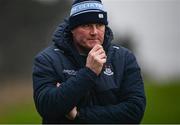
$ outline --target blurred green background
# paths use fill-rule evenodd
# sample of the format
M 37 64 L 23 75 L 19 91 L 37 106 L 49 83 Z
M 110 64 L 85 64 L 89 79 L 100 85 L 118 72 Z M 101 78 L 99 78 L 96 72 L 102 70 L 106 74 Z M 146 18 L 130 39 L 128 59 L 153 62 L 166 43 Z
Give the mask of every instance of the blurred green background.
M 180 40 L 179 35 L 179 21 L 176 19 L 180 19 L 178 15 L 179 14 L 180 2 L 176 1 L 166 1 L 166 2 L 155 0 L 152 2 L 148 1 L 144 2 L 139 0 L 135 0 L 136 2 L 123 0 L 117 1 L 113 1 L 103 0 L 105 5 L 108 10 L 109 16 L 114 22 L 110 21 L 110 25 L 114 31 L 116 43 L 126 47 L 130 49 L 134 52 L 141 67 L 144 80 L 145 89 L 147 100 L 147 106 L 142 123 L 152 124 L 153 123 L 180 123 L 179 115 L 180 113 L 180 72 L 179 49 L 177 49 Z M 17 123 L 28 124 L 41 123 L 41 118 L 37 112 L 34 105 L 33 98 L 32 80 L 31 78 L 33 59 L 36 54 L 51 43 L 51 36 L 57 25 L 63 21 L 63 17 L 68 17 L 72 0 L 0 0 L 0 77 L 0 124 L 6 124 Z M 171 29 L 171 25 L 167 27 L 153 27 L 150 24 L 161 24 L 162 19 L 166 17 L 160 17 L 160 18 L 149 20 L 149 24 L 143 20 L 148 21 L 146 11 L 144 11 L 144 14 L 135 7 L 141 8 L 141 6 L 150 10 L 154 7 L 160 8 L 159 11 L 149 13 L 151 18 L 156 13 L 164 14 L 168 19 L 167 24 L 171 24 L 168 21 L 176 23 L 176 25 L 172 27 L 173 31 L 178 37 L 175 38 L 170 32 L 165 33 Z M 155 32 L 160 29 L 165 32 L 161 33 L 166 34 L 173 46 L 171 46 L 161 39 L 161 34 L 155 33 L 157 37 L 157 41 L 151 41 L 142 37 L 147 35 L 151 36 L 154 32 L 149 31 L 152 28 Z M 133 25 L 139 26 L 136 28 L 143 29 L 143 25 L 151 27 L 150 29 L 144 27 L 148 32 L 141 36 L 141 38 L 138 37 L 138 31 L 134 30 Z M 117 10 L 121 13 L 119 16 L 124 18 L 119 19 L 111 15 L 117 14 Z M 164 54 L 162 49 L 168 47 L 168 54 Z M 173 12 L 168 15 L 163 10 Z M 150 56 L 146 47 L 147 47 L 150 47 Z M 121 6 L 115 9 L 115 5 Z M 158 54 L 152 54 L 156 50 Z M 131 25 L 130 20 L 135 24 Z M 138 21 L 136 20 L 137 18 L 142 20 Z M 167 61 L 162 59 L 164 58 L 169 60 Z M 126 12 L 126 16 L 122 14 Z M 177 26 L 177 30 L 173 28 Z M 150 42 L 153 46 L 149 46 Z M 126 24 L 126 27 L 121 26 Z M 160 55 L 161 52 L 165 55 Z M 132 12 L 138 12 L 135 14 Z
M 165 124 L 180 123 L 179 115 L 180 113 L 180 107 L 179 109 L 180 102 L 180 98 L 179 100 L 180 94 L 180 87 L 179 83 L 180 81 L 171 81 L 174 83 L 166 83 L 166 85 L 158 85 L 161 84 L 154 81 L 145 81 L 145 87 L 147 99 L 147 105 L 144 117 L 142 121 L 142 123 L 151 124 L 155 124 L 153 123 L 160 124 Z M 16 85 L 9 89 L 9 87 L 5 88 L 3 92 L 1 90 L 0 94 L 9 95 L 8 99 L 6 98 L 6 103 L 1 103 L 5 101 L 5 100 L 1 100 L 0 111 L 0 123 L 9 123 L 7 124 L 15 123 L 20 124 L 18 123 L 28 124 L 41 123 L 41 119 L 35 108 L 32 97 L 32 91 L 31 86 L 20 85 Z M 19 82 L 23 82 L 24 81 L 19 81 Z

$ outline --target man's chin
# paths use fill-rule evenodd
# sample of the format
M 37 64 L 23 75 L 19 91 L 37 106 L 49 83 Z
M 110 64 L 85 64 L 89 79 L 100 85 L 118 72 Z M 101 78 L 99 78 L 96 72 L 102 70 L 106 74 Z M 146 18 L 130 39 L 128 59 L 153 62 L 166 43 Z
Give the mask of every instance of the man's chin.
M 98 42 L 97 42 L 95 43 L 94 43 L 90 45 L 89 46 L 90 50 L 91 49 L 96 45 L 102 45 Z
M 81 46 L 81 50 L 86 53 L 89 53 L 91 50 L 91 48 L 92 50 L 94 46 L 98 44 L 100 45 L 102 44 L 96 43 L 94 44 L 93 44 L 86 46 Z

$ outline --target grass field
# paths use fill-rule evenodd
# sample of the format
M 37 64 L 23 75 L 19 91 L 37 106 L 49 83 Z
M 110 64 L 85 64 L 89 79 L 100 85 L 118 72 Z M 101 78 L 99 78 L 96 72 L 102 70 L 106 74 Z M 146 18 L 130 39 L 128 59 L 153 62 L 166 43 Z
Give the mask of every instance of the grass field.
M 175 82 L 171 84 L 171 83 L 163 85 L 159 83 L 160 84 L 150 84 L 146 83 L 145 86 L 146 93 L 147 99 L 147 105 L 146 110 L 142 123 L 152 123 L 150 124 L 157 123 L 163 123 L 161 124 L 170 123 L 180 123 L 180 116 L 179 118 L 180 112 L 180 81 L 175 81 Z
M 150 81 L 146 82 L 145 83 L 145 87 L 147 99 L 147 105 L 146 110 L 142 123 L 180 123 L 180 116 L 179 118 L 180 110 L 180 82 L 176 80 L 176 83 L 163 85 L 151 83 Z M 28 95 L 25 94 L 25 98 L 24 96 L 17 101 L 11 102 L 0 106 L 0 123 L 9 123 L 7 124 L 15 123 L 20 124 L 18 123 L 28 124 L 37 123 L 41 123 L 41 119 L 37 112 L 36 112 L 33 101 L 31 95 L 31 89 L 26 91 L 30 91 Z

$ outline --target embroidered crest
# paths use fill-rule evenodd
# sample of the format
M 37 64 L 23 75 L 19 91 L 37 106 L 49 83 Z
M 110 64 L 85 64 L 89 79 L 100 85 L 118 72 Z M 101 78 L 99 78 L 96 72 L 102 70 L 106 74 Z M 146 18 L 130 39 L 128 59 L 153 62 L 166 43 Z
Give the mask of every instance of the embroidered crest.
M 108 75 L 109 76 L 113 75 L 114 73 L 111 69 L 111 67 L 106 65 L 105 66 L 104 74 Z

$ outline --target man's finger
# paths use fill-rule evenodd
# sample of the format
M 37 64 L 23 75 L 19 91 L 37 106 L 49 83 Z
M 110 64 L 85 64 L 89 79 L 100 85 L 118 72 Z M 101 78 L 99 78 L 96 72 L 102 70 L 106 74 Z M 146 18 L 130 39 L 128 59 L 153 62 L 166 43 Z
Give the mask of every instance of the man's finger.
M 105 53 L 102 53 L 96 56 L 100 59 L 105 58 L 107 57 Z
M 99 50 L 100 49 L 104 47 L 100 46 L 102 45 L 96 44 L 91 50 L 90 52 L 94 52 Z

